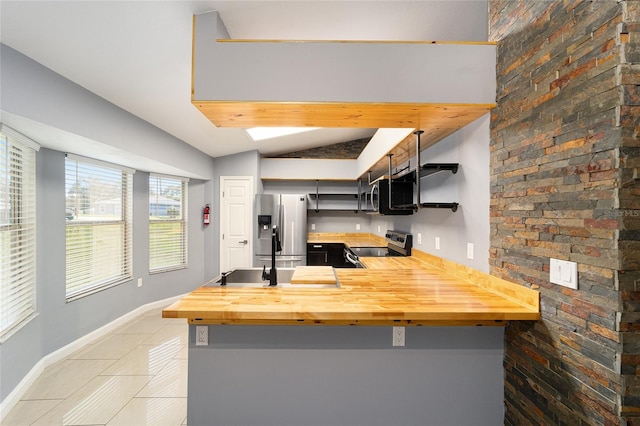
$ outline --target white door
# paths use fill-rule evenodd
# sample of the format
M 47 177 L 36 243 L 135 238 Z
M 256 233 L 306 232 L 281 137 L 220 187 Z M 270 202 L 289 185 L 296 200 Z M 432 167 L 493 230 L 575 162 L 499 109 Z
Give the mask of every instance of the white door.
M 221 209 L 221 217 L 220 272 L 225 272 L 235 268 L 252 266 L 253 254 L 252 229 L 253 203 L 254 196 L 253 185 L 253 176 L 222 176 L 221 181 L 221 195 L 220 203 Z

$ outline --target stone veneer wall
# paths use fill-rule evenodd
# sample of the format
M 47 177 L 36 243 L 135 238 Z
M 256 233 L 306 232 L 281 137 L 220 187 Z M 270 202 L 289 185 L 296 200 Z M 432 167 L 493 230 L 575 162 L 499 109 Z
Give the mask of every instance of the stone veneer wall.
M 537 424 L 640 424 L 640 332 L 640 155 L 640 2 L 608 0 L 593 1 L 575 0 L 530 1 L 526 0 L 490 0 L 490 39 L 498 42 L 497 85 L 497 107 L 492 111 L 491 134 L 491 230 L 490 273 L 541 291 L 542 320 L 535 323 L 511 323 L 505 332 L 505 425 Z M 549 257 L 578 262 L 579 290 L 572 290 L 549 283 Z

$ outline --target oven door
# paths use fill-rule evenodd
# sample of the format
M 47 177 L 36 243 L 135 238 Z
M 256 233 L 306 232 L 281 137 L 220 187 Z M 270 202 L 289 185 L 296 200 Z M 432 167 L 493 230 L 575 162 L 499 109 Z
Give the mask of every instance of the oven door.
M 358 257 L 353 252 L 348 249 L 344 248 L 344 255 L 346 262 L 356 268 L 365 268 L 363 264 L 359 261 Z

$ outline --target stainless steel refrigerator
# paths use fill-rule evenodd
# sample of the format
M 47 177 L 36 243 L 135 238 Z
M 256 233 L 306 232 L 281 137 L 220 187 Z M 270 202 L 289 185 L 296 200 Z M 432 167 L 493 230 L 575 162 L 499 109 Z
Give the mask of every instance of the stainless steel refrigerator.
M 255 199 L 254 218 L 254 231 L 255 235 L 254 254 L 254 266 L 259 267 L 266 265 L 268 269 L 271 264 L 272 238 L 273 226 L 277 225 L 282 250 L 276 253 L 276 267 L 293 267 L 306 265 L 307 227 L 307 200 L 305 194 L 258 194 Z

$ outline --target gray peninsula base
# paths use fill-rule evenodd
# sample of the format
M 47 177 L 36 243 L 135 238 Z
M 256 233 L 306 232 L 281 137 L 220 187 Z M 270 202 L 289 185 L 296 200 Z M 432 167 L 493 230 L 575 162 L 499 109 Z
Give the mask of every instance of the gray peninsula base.
M 392 347 L 392 327 L 346 326 L 284 326 L 208 325 L 208 346 L 195 346 L 195 325 L 189 329 L 188 426 L 234 425 L 251 426 L 376 426 L 402 425 L 464 426 L 498 425 L 503 423 L 503 327 L 407 327 L 405 347 Z

